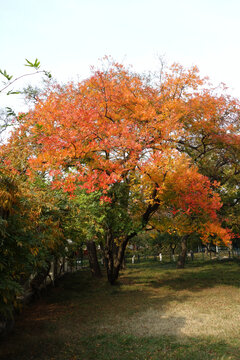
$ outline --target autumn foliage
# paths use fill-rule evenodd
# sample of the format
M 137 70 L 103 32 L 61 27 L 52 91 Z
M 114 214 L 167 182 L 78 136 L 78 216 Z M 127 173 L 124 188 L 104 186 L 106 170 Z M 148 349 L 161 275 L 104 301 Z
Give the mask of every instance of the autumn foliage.
M 162 73 L 161 81 L 152 81 L 132 72 L 122 65 L 106 59 L 107 67 L 95 70 L 89 78 L 77 84 L 69 84 L 65 86 L 54 85 L 47 93 L 41 95 L 33 109 L 23 116 L 4 151 L 7 162 L 14 163 L 14 156 L 7 155 L 7 149 L 23 149 L 27 165 L 25 170 L 31 180 L 37 174 L 42 173 L 51 181 L 53 189 L 62 189 L 71 196 L 76 196 L 81 191 L 88 193 L 98 192 L 101 204 L 105 204 L 106 217 L 103 226 L 105 233 L 105 255 L 109 278 L 112 283 L 117 278 L 126 245 L 130 239 L 147 226 L 160 209 L 164 209 L 169 219 L 169 226 L 178 230 L 180 234 L 198 232 L 205 241 L 210 237 L 223 241 L 226 245 L 231 242 L 231 232 L 222 226 L 218 213 L 221 207 L 221 200 L 216 188 L 218 183 L 208 178 L 199 171 L 198 162 L 216 146 L 223 145 L 239 148 L 238 121 L 239 105 L 237 101 L 214 91 L 208 83 L 208 79 L 201 78 L 196 67 L 187 70 L 176 64 Z M 117 216 L 122 225 L 116 234 L 116 226 L 114 220 Z

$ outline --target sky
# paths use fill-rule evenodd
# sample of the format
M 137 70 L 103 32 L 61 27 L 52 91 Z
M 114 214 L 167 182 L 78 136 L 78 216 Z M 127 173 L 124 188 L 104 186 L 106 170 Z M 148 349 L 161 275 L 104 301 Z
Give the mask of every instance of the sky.
M 198 66 L 202 75 L 207 76 L 215 83 L 225 82 L 229 89 L 229 93 L 234 96 L 240 97 L 240 78 L 239 74 L 240 58 L 240 0 L 99 0 L 42 0 L 37 2 L 32 0 L 0 0 L 0 69 L 5 69 L 12 75 L 18 76 L 30 70 L 24 67 L 25 57 L 33 62 L 36 57 L 40 60 L 42 69 L 49 70 L 58 81 L 62 83 L 87 77 L 91 65 L 97 65 L 99 59 L 106 55 L 111 55 L 116 61 L 132 65 L 135 70 L 139 71 L 156 70 L 159 66 L 158 56 L 163 57 L 169 63 L 178 62 L 187 67 L 194 65 Z M 17 100 L 7 100 L 1 95 L 0 105 Z M 20 106 L 21 98 L 16 105 Z

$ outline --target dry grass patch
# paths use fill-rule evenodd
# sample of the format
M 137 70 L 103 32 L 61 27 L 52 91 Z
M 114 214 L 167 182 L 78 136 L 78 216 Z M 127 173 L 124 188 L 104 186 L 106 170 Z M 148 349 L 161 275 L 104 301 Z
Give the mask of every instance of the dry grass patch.
M 204 267 L 194 267 L 181 271 L 173 269 L 167 270 L 155 267 L 148 269 L 134 268 L 127 271 L 121 281 L 120 289 L 115 294 L 119 293 L 119 297 L 116 296 L 112 303 L 113 310 L 110 303 L 108 307 L 109 314 L 104 314 L 104 318 L 101 324 L 95 327 L 95 332 L 109 331 L 113 332 L 117 329 L 126 334 L 133 334 L 137 336 L 150 336 L 171 335 L 179 337 L 195 337 L 200 336 L 205 337 L 212 336 L 229 342 L 234 338 L 238 338 L 240 334 L 240 298 L 239 275 L 239 264 L 232 264 L 229 268 L 229 263 L 223 264 L 214 263 Z M 230 285 L 227 285 L 229 274 L 231 278 Z
M 88 272 L 81 272 L 64 277 L 57 288 L 53 289 L 40 300 L 25 310 L 17 320 L 15 332 L 2 342 L 3 347 L 1 360 L 32 360 L 54 360 L 97 359 L 102 360 L 135 359 L 192 359 L 240 359 L 240 308 L 239 263 L 231 262 L 193 264 L 184 270 L 175 270 L 171 264 L 162 265 L 153 261 L 129 266 L 123 273 L 118 284 L 112 287 L 103 279 L 96 281 L 91 278 Z
M 199 294 L 189 294 L 184 291 L 177 294 L 175 300 L 169 301 L 166 305 L 161 305 L 161 296 L 159 305 L 147 308 L 136 314 L 130 319 L 124 321 L 124 325 L 128 332 L 137 334 L 140 336 L 146 336 L 172 335 L 193 337 L 198 336 L 214 336 L 219 339 L 229 340 L 229 333 L 233 337 L 238 337 L 240 333 L 240 290 L 219 286 L 215 289 L 201 290 Z M 182 301 L 183 297 L 186 300 Z

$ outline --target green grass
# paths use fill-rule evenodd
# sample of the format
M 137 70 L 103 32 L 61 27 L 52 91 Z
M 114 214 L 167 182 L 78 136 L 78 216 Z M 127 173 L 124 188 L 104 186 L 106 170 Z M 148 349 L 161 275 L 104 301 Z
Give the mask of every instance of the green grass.
M 161 263 L 151 260 L 135 264 L 128 264 L 128 268 L 122 274 L 117 284 L 111 287 L 105 279 L 93 280 L 87 270 L 64 276 L 57 287 L 49 290 L 42 298 L 29 306 L 17 317 L 15 331 L 0 343 L 0 360 L 7 360 L 126 360 L 155 360 L 164 359 L 195 360 L 240 359 L 240 267 L 238 262 L 228 261 L 194 262 L 188 264 L 185 270 L 176 270 L 173 264 Z

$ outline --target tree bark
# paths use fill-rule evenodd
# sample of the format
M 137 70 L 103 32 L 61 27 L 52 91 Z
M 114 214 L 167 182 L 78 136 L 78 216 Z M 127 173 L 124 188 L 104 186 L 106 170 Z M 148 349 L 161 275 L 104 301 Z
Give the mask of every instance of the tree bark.
M 126 259 L 124 254 L 122 262 L 120 269 L 121 270 L 125 270 L 126 268 Z
M 86 243 L 88 254 L 90 269 L 93 276 L 98 278 L 102 276 L 102 275 L 98 261 L 97 256 L 96 246 L 94 241 L 87 241 Z
M 56 279 L 57 281 L 58 275 L 58 258 L 54 257 L 53 266 L 53 283 Z
M 119 274 L 119 271 L 121 266 L 121 262 L 119 261 L 118 254 L 119 250 L 118 247 L 114 241 L 114 239 L 110 230 L 108 230 L 104 252 L 106 269 L 107 269 L 107 274 L 108 280 L 112 286 L 117 279 Z
M 109 231 L 107 235 L 105 247 L 105 261 L 107 272 L 108 281 L 113 285 L 118 278 L 119 274 L 119 272 L 121 269 L 123 264 L 125 251 L 128 242 L 131 237 L 135 236 L 135 233 L 131 234 L 133 235 L 128 236 L 118 245 L 115 243 L 114 238 L 111 233 L 111 231 Z
M 178 268 L 180 269 L 185 267 L 186 256 L 187 252 L 187 241 L 188 235 L 186 235 L 182 237 L 181 242 L 181 251 L 178 258 L 177 267 Z
M 176 244 L 174 245 L 170 244 L 170 261 L 174 261 L 175 263 L 175 254 Z

